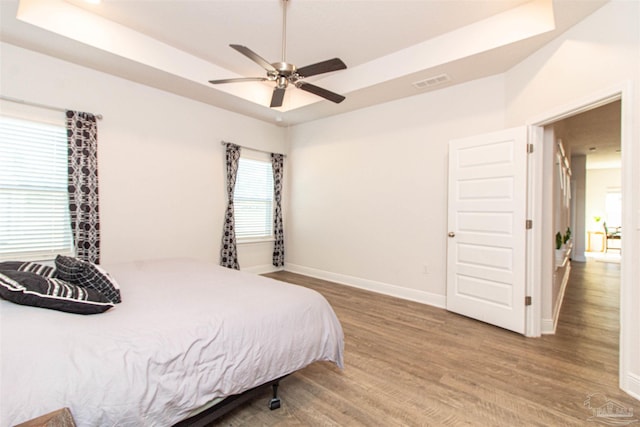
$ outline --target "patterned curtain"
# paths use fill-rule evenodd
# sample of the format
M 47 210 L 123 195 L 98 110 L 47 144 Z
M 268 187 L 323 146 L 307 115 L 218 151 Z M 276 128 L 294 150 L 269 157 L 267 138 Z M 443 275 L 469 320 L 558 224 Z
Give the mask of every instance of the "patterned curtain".
M 229 268 L 239 270 L 240 268 L 237 257 L 237 253 L 235 232 L 234 209 L 234 192 L 238 168 L 238 164 L 240 155 L 240 146 L 229 143 L 226 143 L 226 150 L 227 191 L 227 207 L 225 215 L 225 220 L 222 239 L 220 259 L 220 265 Z
M 66 119 L 68 150 L 68 188 L 72 235 L 74 242 L 76 256 L 83 260 L 98 264 L 100 260 L 100 232 L 97 157 L 97 128 L 96 117 L 89 113 L 73 111 L 66 111 Z
M 284 235 L 282 213 L 281 203 L 283 170 L 283 160 L 284 156 L 281 154 L 272 153 L 271 157 L 274 181 L 274 198 L 275 202 L 274 223 L 274 235 L 275 239 L 274 243 L 273 260 L 273 266 L 280 267 L 284 266 L 284 258 L 285 254 L 284 245 Z

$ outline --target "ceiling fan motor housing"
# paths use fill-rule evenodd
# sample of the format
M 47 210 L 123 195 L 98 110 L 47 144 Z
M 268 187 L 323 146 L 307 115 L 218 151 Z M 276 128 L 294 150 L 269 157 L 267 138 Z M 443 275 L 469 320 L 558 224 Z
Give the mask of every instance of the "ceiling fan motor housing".
M 297 69 L 295 65 L 285 62 L 276 62 L 271 64 L 277 71 L 274 75 L 277 84 L 277 88 L 282 89 L 286 88 L 289 82 L 295 83 L 299 79 L 296 73 Z
M 271 65 L 278 71 L 279 75 L 285 76 L 287 77 L 293 74 L 297 71 L 297 68 L 292 64 L 285 62 L 276 62 Z

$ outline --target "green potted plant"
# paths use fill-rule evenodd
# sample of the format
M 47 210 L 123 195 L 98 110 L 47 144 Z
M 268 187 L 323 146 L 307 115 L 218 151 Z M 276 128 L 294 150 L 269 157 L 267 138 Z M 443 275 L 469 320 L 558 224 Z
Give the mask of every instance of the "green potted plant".
M 595 225 L 594 224 L 595 231 L 602 231 L 602 222 L 601 224 L 602 217 L 599 215 L 594 215 L 593 218 Z
M 556 250 L 560 250 L 562 246 L 563 242 L 563 238 L 562 234 L 558 231 L 555 236 L 555 240 Z
M 568 243 L 571 237 L 571 230 L 568 226 L 567 229 L 564 235 L 563 239 L 563 243 L 566 244 Z

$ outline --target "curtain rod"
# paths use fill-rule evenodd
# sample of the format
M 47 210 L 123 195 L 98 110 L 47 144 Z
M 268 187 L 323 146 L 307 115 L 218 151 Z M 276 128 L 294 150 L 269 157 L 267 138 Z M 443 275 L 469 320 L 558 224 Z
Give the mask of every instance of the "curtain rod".
M 244 146 L 238 144 L 232 143 L 230 144 L 232 144 L 240 146 L 242 148 L 258 152 L 269 154 L 273 153 L 268 151 L 267 151 Z M 231 142 L 229 142 L 222 140 L 221 143 L 221 145 L 225 145 Z M 277 154 L 281 154 L 284 156 L 282 157 L 287 157 L 287 155 L 283 153 L 275 153 Z
M 65 112 L 70 109 L 67 109 L 31 102 L 16 98 L 9 97 L 4 95 L 0 95 L 0 100 L 4 100 L 7 101 L 31 106 L 50 110 L 55 111 Z M 103 118 L 102 114 L 93 114 L 98 120 L 102 120 Z

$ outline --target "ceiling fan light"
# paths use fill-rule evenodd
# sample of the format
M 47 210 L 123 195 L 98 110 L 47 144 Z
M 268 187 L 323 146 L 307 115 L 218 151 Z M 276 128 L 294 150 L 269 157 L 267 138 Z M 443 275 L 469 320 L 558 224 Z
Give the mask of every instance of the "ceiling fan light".
M 281 89 L 283 89 L 287 87 L 288 85 L 288 79 L 284 76 L 279 76 L 277 79 L 277 87 Z

